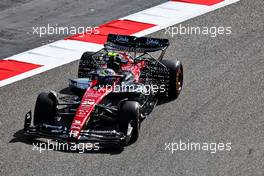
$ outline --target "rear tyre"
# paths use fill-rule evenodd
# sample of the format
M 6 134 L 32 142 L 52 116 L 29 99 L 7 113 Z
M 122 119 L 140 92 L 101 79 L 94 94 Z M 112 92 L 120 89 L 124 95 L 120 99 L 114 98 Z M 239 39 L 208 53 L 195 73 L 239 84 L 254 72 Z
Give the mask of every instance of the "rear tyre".
M 119 124 L 120 131 L 124 133 L 124 134 L 128 134 L 127 133 L 130 122 L 131 124 L 132 129 L 131 136 L 126 142 L 126 144 L 133 143 L 137 140 L 139 136 L 140 126 L 140 105 L 138 102 L 134 101 L 126 101 L 121 107 L 120 109 Z
M 169 69 L 169 77 L 168 94 L 168 100 L 171 101 L 177 99 L 181 92 L 183 85 L 183 67 L 180 61 L 170 60 L 164 60 L 160 61 Z
M 86 78 L 88 77 L 88 73 L 96 69 L 96 63 L 93 61 L 92 56 L 95 53 L 93 52 L 85 52 L 82 56 L 80 60 L 78 71 L 78 78 Z
M 33 123 L 35 126 L 38 125 L 45 123 L 48 124 L 53 124 L 55 121 L 57 101 L 55 98 L 57 98 L 51 93 L 40 93 L 38 97 L 37 98 L 34 113 L 34 118 Z

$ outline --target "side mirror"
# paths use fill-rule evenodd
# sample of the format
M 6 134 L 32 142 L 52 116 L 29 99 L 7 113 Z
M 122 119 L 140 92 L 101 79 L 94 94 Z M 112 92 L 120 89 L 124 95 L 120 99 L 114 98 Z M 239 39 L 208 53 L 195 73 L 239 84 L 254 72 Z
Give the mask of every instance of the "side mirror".
M 87 78 L 80 78 L 76 79 L 70 79 L 69 82 L 69 87 L 72 92 L 77 95 L 81 95 L 85 93 L 86 89 L 92 85 L 91 79 Z

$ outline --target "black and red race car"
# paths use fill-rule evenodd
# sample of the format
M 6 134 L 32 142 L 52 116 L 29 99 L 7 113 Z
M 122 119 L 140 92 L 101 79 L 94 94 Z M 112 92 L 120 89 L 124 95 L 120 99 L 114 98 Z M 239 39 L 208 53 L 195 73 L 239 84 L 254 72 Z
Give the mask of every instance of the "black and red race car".
M 24 128 L 24 134 L 33 137 L 47 138 L 67 142 L 76 143 L 97 142 L 103 144 L 111 143 L 118 144 L 126 144 L 135 142 L 139 136 L 140 126 L 141 122 L 150 114 L 158 102 L 168 102 L 176 99 L 179 95 L 182 89 L 183 83 L 183 68 L 180 61 L 172 60 L 162 60 L 165 52 L 169 45 L 169 41 L 165 39 L 150 38 L 118 35 L 109 34 L 108 39 L 103 49 L 95 53 L 87 52 L 83 54 L 80 61 L 78 73 L 78 78 L 70 80 L 69 87 L 72 93 L 71 95 L 58 95 L 53 91 L 39 94 L 36 103 L 34 112 L 33 125 L 31 125 L 32 117 L 31 111 L 26 114 Z M 158 55 L 156 58 L 151 55 Z

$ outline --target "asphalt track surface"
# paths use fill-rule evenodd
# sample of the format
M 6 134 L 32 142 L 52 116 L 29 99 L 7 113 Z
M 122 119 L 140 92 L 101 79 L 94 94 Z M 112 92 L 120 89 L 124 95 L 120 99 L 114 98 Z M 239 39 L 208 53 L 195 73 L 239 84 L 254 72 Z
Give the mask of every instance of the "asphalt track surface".
M 172 38 L 163 31 L 155 33 L 150 36 L 170 39 L 171 45 L 168 50 L 165 58 L 182 60 L 184 67 L 185 80 L 183 91 L 177 101 L 158 106 L 147 120 L 142 123 L 140 140 L 119 152 L 87 153 L 83 154 L 54 151 L 46 151 L 42 153 L 32 150 L 33 146 L 25 141 L 19 132 L 23 128 L 24 114 L 33 107 L 38 93 L 52 89 L 58 91 L 67 87 L 67 78 L 76 77 L 78 62 L 72 63 L 15 83 L 1 88 L 0 90 L 0 175 L 142 175 L 188 175 L 192 176 L 215 175 L 255 175 L 264 175 L 264 81 L 264 62 L 263 58 L 264 34 L 263 18 L 264 12 L 264 2 L 260 0 L 251 1 L 241 0 L 240 2 L 182 23 L 182 25 L 199 26 L 232 26 L 232 35 L 211 38 L 207 36 L 195 35 L 178 35 Z M 41 42 L 46 42 L 49 38 L 36 38 L 32 36 L 25 35 L 26 28 L 39 23 L 57 22 L 61 24 L 100 24 L 110 19 L 119 17 L 153 6 L 153 1 L 147 1 L 143 4 L 139 1 L 122 1 L 122 3 L 115 1 L 98 1 L 89 4 L 78 1 L 64 4 L 65 1 L 27 1 L 13 4 L 13 1 L 5 1 L 5 6 L 1 6 L 0 18 L 1 46 L 0 56 L 5 57 L 41 45 Z M 177 151 L 172 154 L 170 151 L 165 151 L 165 143 L 174 142 L 180 142 L 178 140 L 200 142 L 232 142 L 232 151 L 220 151 L 214 154 L 204 151 Z M 83 11 L 93 7 L 97 13 L 93 15 Z M 33 19 L 40 17 L 42 21 Z M 104 9 L 106 12 L 97 12 Z

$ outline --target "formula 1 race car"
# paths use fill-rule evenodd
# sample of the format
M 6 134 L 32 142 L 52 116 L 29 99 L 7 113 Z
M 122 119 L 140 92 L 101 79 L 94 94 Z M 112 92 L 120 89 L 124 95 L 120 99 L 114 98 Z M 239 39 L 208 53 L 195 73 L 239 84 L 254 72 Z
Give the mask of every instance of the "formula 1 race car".
M 70 80 L 69 87 L 72 93 L 71 95 L 64 95 L 59 97 L 55 92 L 41 93 L 37 99 L 34 112 L 33 125 L 31 125 L 32 117 L 31 111 L 26 114 L 24 128 L 24 134 L 33 137 L 38 137 L 52 139 L 66 142 L 75 143 L 97 142 L 101 144 L 105 144 L 110 143 L 126 145 L 135 142 L 139 135 L 141 122 L 150 114 L 158 102 L 168 102 L 176 99 L 179 95 L 182 89 L 183 83 L 183 68 L 180 61 L 170 60 L 162 60 L 165 52 L 169 45 L 169 41 L 166 39 L 139 37 L 109 34 L 103 49 L 95 53 L 85 52 L 80 59 L 78 74 L 78 78 Z M 158 53 L 158 57 L 154 58 L 150 53 L 154 54 Z

